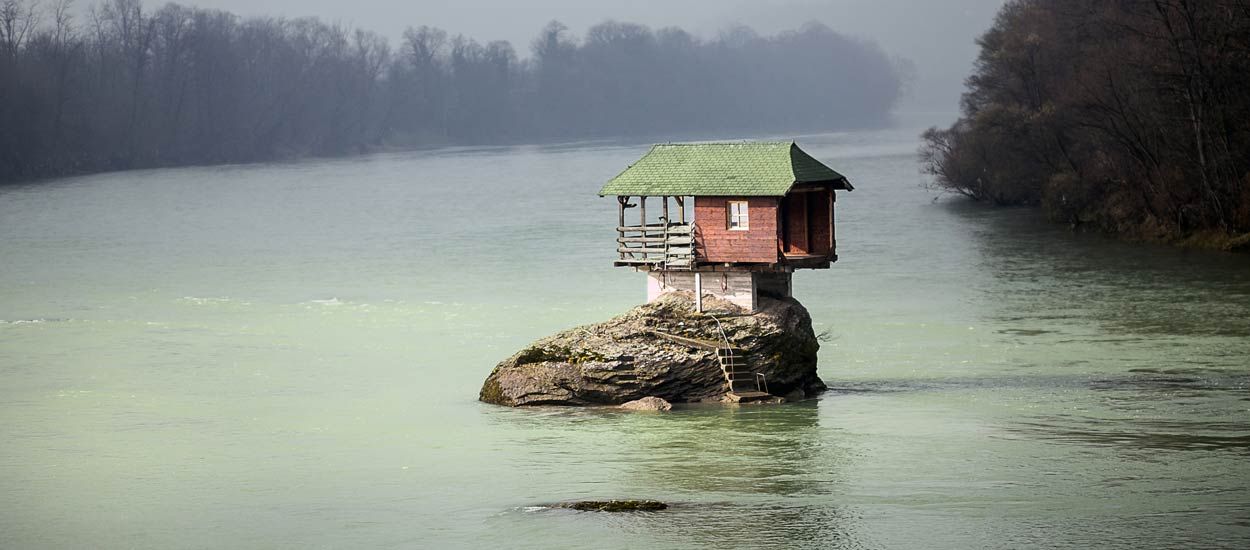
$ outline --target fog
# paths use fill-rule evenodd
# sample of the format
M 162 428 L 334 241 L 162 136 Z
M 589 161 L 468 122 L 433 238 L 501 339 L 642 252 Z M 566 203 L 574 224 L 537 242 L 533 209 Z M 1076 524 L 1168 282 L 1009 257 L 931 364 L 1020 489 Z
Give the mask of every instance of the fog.
M 958 3 L 780 0 L 718 2 L 694 0 L 595 3 L 554 0 L 515 2 L 469 0 L 439 5 L 370 0 L 352 2 L 201 0 L 180 4 L 138 0 L 2 0 L 0 8 L 0 181 L 157 166 L 251 162 L 306 156 L 341 155 L 404 147 L 545 142 L 596 138 L 693 139 L 886 127 L 917 111 L 954 117 L 964 78 L 971 72 L 976 38 L 987 27 L 1002 0 L 964 0 Z
M 899 109 L 953 112 L 977 51 L 973 40 L 989 27 L 1003 0 L 731 0 L 644 0 L 614 1 L 578 0 L 470 0 L 444 1 L 356 0 L 348 3 L 340 0 L 201 0 L 184 2 L 192 6 L 220 8 L 244 15 L 311 16 L 376 31 L 396 42 L 405 27 L 427 25 L 466 35 L 481 41 L 509 40 L 521 56 L 529 56 L 529 43 L 546 23 L 556 18 L 578 35 L 607 18 L 639 23 L 655 28 L 675 25 L 704 38 L 714 37 L 720 30 L 743 23 L 763 34 L 771 34 L 816 20 L 840 33 L 877 42 L 888 54 L 910 60 L 915 66 L 914 80 Z

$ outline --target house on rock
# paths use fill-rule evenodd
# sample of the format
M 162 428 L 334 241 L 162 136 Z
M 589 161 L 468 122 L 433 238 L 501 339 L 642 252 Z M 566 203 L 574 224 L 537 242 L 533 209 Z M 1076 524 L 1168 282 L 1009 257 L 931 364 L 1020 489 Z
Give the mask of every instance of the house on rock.
M 646 155 L 608 182 L 598 194 L 618 198 L 617 254 L 616 266 L 631 267 L 648 274 L 648 302 L 671 290 L 694 291 L 699 309 L 704 295 L 716 296 L 754 312 L 760 296 L 790 297 L 794 269 L 826 269 L 837 260 L 834 225 L 836 190 L 854 190 L 846 178 L 801 150 L 794 142 L 655 144 Z M 637 208 L 637 216 L 626 211 Z

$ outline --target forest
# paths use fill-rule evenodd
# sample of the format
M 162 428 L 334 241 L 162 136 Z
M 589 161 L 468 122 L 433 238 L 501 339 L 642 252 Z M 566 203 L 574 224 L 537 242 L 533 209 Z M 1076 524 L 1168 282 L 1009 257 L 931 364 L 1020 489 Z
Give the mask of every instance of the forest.
M 506 41 L 483 42 L 428 26 L 414 25 L 394 45 L 380 34 L 308 18 L 240 17 L 230 13 L 169 3 L 150 11 L 141 0 L 110 0 L 83 8 L 67 0 L 0 0 L 0 182 L 91 172 L 163 166 L 249 162 L 445 144 L 486 144 L 745 131 L 810 131 L 880 126 L 901 96 L 904 80 L 900 66 L 872 43 L 847 37 L 817 23 L 767 37 L 741 26 L 704 40 L 678 28 L 652 28 L 607 20 L 577 37 L 556 20 L 540 30 L 524 56 Z
M 1250 69 L 1250 0 L 1011 0 L 1001 9 L 992 28 L 979 39 L 980 52 L 962 100 L 962 116 L 951 128 L 927 130 L 921 156 L 937 187 L 1000 205 L 1040 206 L 1053 221 L 1143 240 L 1243 251 L 1250 250 Z

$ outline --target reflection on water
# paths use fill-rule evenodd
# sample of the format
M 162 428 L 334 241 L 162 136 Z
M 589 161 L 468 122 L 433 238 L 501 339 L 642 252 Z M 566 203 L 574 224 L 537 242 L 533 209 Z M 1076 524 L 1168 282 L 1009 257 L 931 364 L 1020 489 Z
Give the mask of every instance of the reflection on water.
M 1246 424 L 1215 424 L 1200 422 L 1190 423 L 1117 420 L 1111 421 L 1092 418 L 1054 418 L 1061 422 L 1041 423 L 1019 422 L 1012 429 L 1022 434 L 1058 442 L 1100 446 L 1117 446 L 1142 450 L 1232 451 L 1241 454 L 1250 454 L 1250 434 L 1246 433 Z
M 1009 345 L 1053 358 L 1043 369 L 1053 373 L 1066 358 L 1082 358 L 1067 369 L 1071 380 L 1084 380 L 1088 395 L 1045 392 L 1077 411 L 1050 411 L 1008 422 L 1007 430 L 1044 440 L 1070 444 L 1119 447 L 1123 449 L 1246 453 L 1250 439 L 1250 415 L 1232 414 L 1246 399 L 1250 381 L 1247 361 L 1250 351 L 1250 257 L 1123 243 L 1098 235 L 1076 234 L 1041 222 L 1037 214 L 1024 211 L 1009 215 L 960 201 L 946 207 L 951 214 L 968 221 L 975 239 L 980 269 L 991 277 L 979 281 L 976 291 L 995 298 L 979 303 Z
M 655 498 L 658 491 L 672 506 L 665 512 L 617 515 L 522 506 L 513 511 L 521 515 L 542 509 L 542 522 L 605 522 L 627 532 L 673 545 L 766 547 L 782 542 L 791 547 L 830 548 L 863 548 L 864 540 L 859 532 L 859 511 L 832 495 L 847 483 L 845 465 L 855 458 L 847 443 L 821 429 L 819 401 L 813 400 L 779 406 L 685 406 L 666 414 L 636 413 L 608 410 L 509 410 L 490 415 L 492 419 L 521 436 L 538 456 L 551 456 L 562 451 L 588 461 L 605 455 L 620 468 L 620 479 L 643 494 L 595 495 L 599 498 Z M 598 452 L 590 454 L 575 443 L 585 429 L 611 435 Z
M 717 548 L 724 547 L 763 548 L 772 547 L 850 549 L 871 547 L 859 532 L 860 517 L 851 509 L 833 502 L 817 503 L 794 502 L 782 505 L 774 502 L 755 504 L 708 503 L 696 506 L 676 508 L 671 517 L 662 518 L 645 528 L 662 532 L 674 543 L 684 543 L 698 547 Z
M 846 442 L 821 431 L 818 404 L 815 400 L 775 407 L 749 406 L 722 408 L 700 408 L 664 421 L 674 427 L 646 440 L 641 450 L 655 459 L 638 462 L 638 478 L 700 495 L 705 499 L 686 515 L 679 509 L 674 520 L 662 529 L 673 541 L 688 540 L 705 547 L 745 546 L 762 547 L 785 541 L 790 545 L 815 548 L 859 548 L 858 515 L 854 508 L 831 497 L 846 481 L 845 464 L 854 457 Z
M 980 290 L 998 299 L 986 302 L 1002 308 L 996 318 L 1015 324 L 1028 324 L 1032 319 L 1044 324 L 1065 320 L 1076 323 L 1094 321 L 1105 334 L 1174 338 L 1180 336 L 1215 336 L 1243 339 L 1250 331 L 1250 256 L 1245 255 L 1181 250 L 1168 247 L 1118 242 L 1099 234 L 1072 233 L 1059 226 L 1045 223 L 1035 211 L 1019 211 L 1009 214 L 960 200 L 947 206 L 947 211 L 970 222 L 982 269 L 994 277 Z M 1032 333 L 1039 329 L 1026 326 L 1010 329 Z
M 837 465 L 848 459 L 845 452 L 822 434 L 818 424 L 818 401 L 811 400 L 778 407 L 752 406 L 731 407 L 698 405 L 681 407 L 672 414 L 643 414 L 612 410 L 515 410 L 492 411 L 490 418 L 538 453 L 558 453 L 585 430 L 612 434 L 609 450 L 613 461 L 641 484 L 655 484 L 680 493 L 738 495 L 756 493 L 784 496 L 821 494 L 822 490 L 842 480 Z M 645 496 L 603 495 L 644 499 Z
M 658 481 L 667 486 L 693 492 L 763 493 L 781 496 L 816 494 L 839 480 L 838 463 L 846 459 L 835 449 L 835 442 L 824 441 L 818 429 L 816 403 L 810 402 L 767 408 L 752 406 L 724 408 L 704 407 L 663 420 L 665 427 L 653 426 L 656 432 L 639 441 L 639 453 L 656 459 L 639 463 L 637 476 Z

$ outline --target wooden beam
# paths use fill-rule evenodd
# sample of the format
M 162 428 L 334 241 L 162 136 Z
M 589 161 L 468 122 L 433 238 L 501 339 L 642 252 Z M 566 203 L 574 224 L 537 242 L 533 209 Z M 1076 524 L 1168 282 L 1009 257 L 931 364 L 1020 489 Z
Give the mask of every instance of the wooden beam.
M 679 219 L 680 223 L 684 225 L 686 222 L 686 218 L 684 204 L 684 197 L 678 196 L 674 198 L 677 205 L 680 209 L 679 215 Z
M 804 217 L 803 230 L 804 234 L 805 250 L 809 252 L 811 251 L 813 247 L 811 241 L 811 226 L 810 203 L 807 195 L 799 195 L 801 198 Z
M 646 210 L 646 196 L 640 196 L 640 218 L 641 220 L 640 225 L 645 226 L 647 225 Z
M 618 226 L 624 226 L 625 222 L 625 206 L 628 201 L 628 196 L 618 196 Z M 625 253 L 620 253 L 620 259 L 625 259 Z
M 666 225 L 671 221 L 669 218 L 669 205 L 668 196 L 662 196 L 663 204 L 663 220 Z
M 690 247 L 693 243 L 693 239 L 688 235 L 684 236 L 656 237 L 617 237 L 617 243 L 628 243 L 632 244 L 637 243 L 663 244 L 667 243 L 671 247 Z
M 657 255 L 662 255 L 666 252 L 666 248 L 662 247 L 632 247 L 620 246 L 617 250 L 623 253 L 627 252 L 631 253 L 635 253 Z
M 715 341 L 677 335 L 655 330 L 649 331 L 656 336 L 680 345 L 687 346 L 693 348 L 714 351 L 723 347 L 722 343 Z
M 835 238 L 834 234 L 835 230 L 834 217 L 834 200 L 835 192 L 831 190 L 827 194 L 828 218 L 829 226 L 828 255 L 832 257 L 835 253 Z
M 702 282 L 701 273 L 696 272 L 694 276 L 695 307 L 697 312 L 702 313 L 703 311 L 702 296 Z

